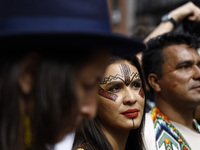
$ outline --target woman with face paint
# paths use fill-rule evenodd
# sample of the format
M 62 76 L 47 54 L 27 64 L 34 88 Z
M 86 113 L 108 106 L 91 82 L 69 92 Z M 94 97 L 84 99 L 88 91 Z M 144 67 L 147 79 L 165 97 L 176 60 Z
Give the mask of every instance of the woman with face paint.
M 82 149 L 113 150 L 124 150 L 133 149 L 142 150 L 143 146 L 141 130 L 143 128 L 145 97 L 145 88 L 141 68 L 138 61 L 135 56 L 130 58 L 112 57 L 110 63 L 105 72 L 104 79 L 100 82 L 98 92 L 98 109 L 96 117 L 92 121 L 84 120 L 81 127 L 79 131 L 77 131 L 74 144 L 73 149 Z

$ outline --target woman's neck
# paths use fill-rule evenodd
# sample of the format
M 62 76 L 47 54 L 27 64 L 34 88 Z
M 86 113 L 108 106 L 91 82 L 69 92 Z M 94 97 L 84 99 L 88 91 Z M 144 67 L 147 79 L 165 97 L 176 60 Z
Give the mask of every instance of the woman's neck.
M 100 127 L 102 131 L 111 145 L 114 150 L 125 150 L 125 148 L 128 136 L 130 131 L 128 130 L 118 130 L 113 128 L 102 126 L 104 125 L 100 125 Z

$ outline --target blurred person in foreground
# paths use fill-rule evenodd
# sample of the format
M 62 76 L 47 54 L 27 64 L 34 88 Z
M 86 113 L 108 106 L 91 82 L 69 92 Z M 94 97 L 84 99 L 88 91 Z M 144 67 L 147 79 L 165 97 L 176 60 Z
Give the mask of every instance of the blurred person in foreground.
M 112 57 L 108 66 L 106 69 L 105 74 L 102 81 L 100 82 L 98 92 L 98 108 L 96 117 L 92 120 L 88 121 L 83 121 L 81 128 L 77 131 L 74 143 L 73 149 L 76 150 L 82 149 L 87 150 L 127 150 L 132 149 L 143 150 L 144 146 L 142 138 L 142 133 L 144 116 L 145 96 L 144 78 L 142 73 L 140 64 L 136 56 L 131 57 Z
M 179 150 L 197 150 L 199 149 L 198 145 L 200 140 L 200 127 L 193 115 L 195 110 L 200 104 L 200 57 L 197 48 L 199 47 L 198 42 L 195 37 L 188 34 L 172 32 L 170 32 L 151 39 L 151 40 L 147 42 L 148 49 L 143 52 L 142 62 L 145 78 L 154 96 L 155 106 L 150 112 L 146 114 L 144 137 L 146 144 L 146 149 L 153 150 L 160 149 L 164 150 L 168 149 Z
M 111 54 L 117 55 L 121 54 L 126 55 L 131 55 L 145 48 L 144 44 L 136 38 L 129 39 L 120 35 L 115 35 L 111 33 L 106 0 L 96 0 L 98 1 L 88 0 L 83 1 L 77 0 L 44 1 L 34 0 L 27 1 L 21 0 L 16 0 L 8 1 L 4 0 L 0 2 L 0 41 L 1 47 L 0 70 L 0 150 L 28 150 L 35 149 L 33 150 L 48 149 L 54 149 L 54 144 L 62 140 L 65 135 L 75 130 L 82 118 L 93 118 L 96 113 L 96 99 L 98 84 L 102 77 Z

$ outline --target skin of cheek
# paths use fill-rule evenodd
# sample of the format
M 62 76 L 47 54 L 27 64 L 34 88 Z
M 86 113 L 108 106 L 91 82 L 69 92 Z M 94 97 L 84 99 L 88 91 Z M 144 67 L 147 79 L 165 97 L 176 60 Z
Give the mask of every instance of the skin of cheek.
M 173 84 L 172 83 L 172 88 L 177 88 L 179 84 L 176 82 Z M 174 70 L 170 70 L 166 73 L 173 73 L 178 70 L 176 69 L 172 69 Z M 188 78 L 187 76 L 186 78 Z
M 187 99 L 191 98 L 191 94 L 189 92 L 188 87 L 190 87 L 190 81 L 192 77 L 192 71 L 187 71 L 176 69 L 175 69 L 167 71 L 170 73 L 166 74 L 165 75 L 165 82 L 162 83 L 163 87 L 166 87 L 162 90 L 166 91 L 166 95 L 167 93 L 169 97 L 174 98 L 174 95 L 177 95 L 175 96 L 180 98 L 178 99 Z
M 171 70 L 167 71 L 167 73 L 170 73 L 176 71 L 176 69 Z
M 127 122 L 125 122 L 124 118 L 121 114 L 120 116 L 119 112 L 121 104 L 120 97 L 114 102 L 114 101 L 108 99 L 101 96 L 99 96 L 98 106 L 97 117 L 101 126 L 107 130 L 110 131 L 112 129 L 113 131 L 117 129 L 123 130 L 125 129 L 130 129 L 130 127 L 128 128 L 127 126 Z
M 177 82 L 173 84 L 172 87 L 173 88 L 174 88 L 178 87 L 178 83 Z M 167 73 L 171 73 L 176 71 L 176 69 L 172 69 L 172 70 L 167 71 Z
M 133 124 L 133 128 L 136 129 L 141 125 L 141 123 L 144 112 L 143 113 L 144 109 L 145 97 L 144 92 L 142 87 L 138 93 L 139 97 L 136 99 L 138 99 L 137 104 L 138 102 L 138 106 L 140 106 L 140 115 L 136 118 L 135 118 L 132 120 Z
M 115 94 L 109 92 L 105 90 L 99 86 L 98 89 L 98 94 L 103 97 L 108 99 L 114 101 L 116 100 L 118 96 Z

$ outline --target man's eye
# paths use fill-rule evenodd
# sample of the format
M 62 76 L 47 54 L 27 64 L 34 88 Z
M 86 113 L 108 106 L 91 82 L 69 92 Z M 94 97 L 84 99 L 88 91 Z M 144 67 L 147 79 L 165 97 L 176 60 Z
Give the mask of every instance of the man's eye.
M 189 65 L 183 65 L 178 68 L 180 69 L 186 69 L 190 67 Z
M 114 86 L 109 89 L 108 90 L 108 91 L 115 92 L 120 90 L 122 88 L 119 86 Z
M 187 69 L 192 68 L 194 64 L 192 62 L 190 63 L 189 61 L 188 63 L 184 63 L 179 65 L 178 68 L 179 69 Z

